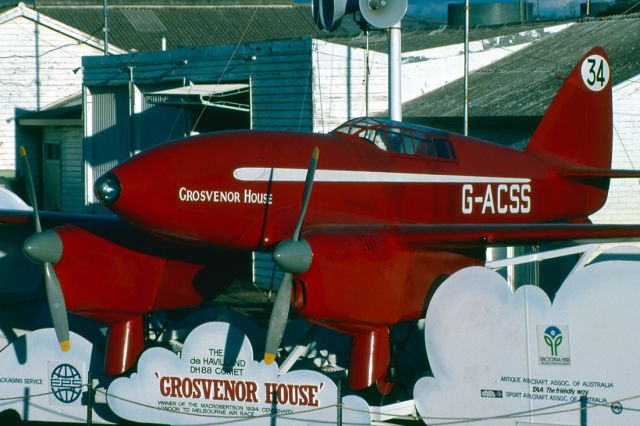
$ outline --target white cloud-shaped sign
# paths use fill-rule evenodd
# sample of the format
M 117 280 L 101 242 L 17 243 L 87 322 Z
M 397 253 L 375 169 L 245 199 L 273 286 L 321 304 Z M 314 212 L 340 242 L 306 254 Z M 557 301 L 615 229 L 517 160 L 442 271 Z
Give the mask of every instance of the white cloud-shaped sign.
M 103 355 L 94 349 L 93 345 L 87 340 L 75 333 L 70 332 L 70 351 L 62 352 L 53 329 L 49 328 L 34 331 L 21 336 L 3 349 L 0 354 L 0 411 L 14 409 L 23 420 L 39 421 L 77 422 L 84 423 L 87 417 L 86 395 L 89 369 L 94 373 L 93 378 L 102 381 L 106 380 L 102 377 L 104 360 Z M 116 419 L 104 404 L 94 404 L 93 422 L 100 423 Z
M 254 361 L 252 347 L 246 336 L 230 324 L 221 322 L 209 322 L 194 329 L 186 339 L 180 356 L 161 348 L 151 348 L 143 353 L 138 362 L 138 372 L 127 378 L 116 379 L 109 387 L 107 396 L 109 407 L 120 417 L 133 421 L 176 424 L 213 424 L 240 421 L 244 424 L 270 425 L 275 424 L 281 425 L 320 424 L 335 424 L 337 417 L 337 387 L 329 378 L 317 372 L 306 370 L 297 370 L 278 376 L 277 365 Z M 343 424 L 370 424 L 371 420 L 367 403 L 359 397 L 348 396 L 343 399 Z
M 640 424 L 640 308 L 640 262 L 620 261 L 606 261 L 588 266 L 571 275 L 559 290 L 552 303 L 542 290 L 533 286 L 522 286 L 513 294 L 505 280 L 498 274 L 486 268 L 474 267 L 462 270 L 451 276 L 435 293 L 426 316 L 425 332 L 427 353 L 434 377 L 421 378 L 414 387 L 415 402 L 419 413 L 429 424 L 446 423 L 455 419 L 486 419 L 471 424 L 486 425 L 514 425 L 524 423 L 549 424 L 580 424 L 580 396 L 586 396 L 588 424 L 611 425 Z

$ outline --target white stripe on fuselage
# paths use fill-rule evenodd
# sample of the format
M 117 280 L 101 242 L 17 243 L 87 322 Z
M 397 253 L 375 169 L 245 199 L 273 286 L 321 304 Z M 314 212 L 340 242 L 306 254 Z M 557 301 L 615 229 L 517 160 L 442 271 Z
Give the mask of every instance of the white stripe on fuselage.
M 410 173 L 342 170 L 329 170 L 319 169 L 315 171 L 314 182 L 352 182 L 375 183 L 530 183 L 530 178 L 471 176 Z M 304 182 L 308 169 L 244 167 L 236 169 L 233 174 L 235 179 L 241 181 L 250 181 L 259 182 L 263 181 L 284 182 Z

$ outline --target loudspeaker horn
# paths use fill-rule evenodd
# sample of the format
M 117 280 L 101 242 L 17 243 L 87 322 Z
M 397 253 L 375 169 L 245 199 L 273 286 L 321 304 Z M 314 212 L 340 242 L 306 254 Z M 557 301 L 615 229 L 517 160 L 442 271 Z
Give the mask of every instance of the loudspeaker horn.
M 326 31 L 332 31 L 338 28 L 344 15 L 358 11 L 358 0 L 312 0 L 312 13 L 314 21 L 320 28 Z
M 408 2 L 407 0 L 359 0 L 359 8 L 363 18 L 372 26 L 378 28 L 387 28 L 391 27 L 402 20 L 407 10 Z

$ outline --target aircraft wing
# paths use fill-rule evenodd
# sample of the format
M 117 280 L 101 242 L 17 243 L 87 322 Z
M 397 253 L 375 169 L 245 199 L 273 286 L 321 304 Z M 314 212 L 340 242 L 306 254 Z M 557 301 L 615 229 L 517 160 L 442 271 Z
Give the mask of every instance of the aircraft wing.
M 8 209 L 0 209 L 0 274 L 3 278 L 0 282 L 0 293 L 5 301 L 10 296 L 22 301 L 21 295 L 31 295 L 35 297 L 41 282 L 42 272 L 42 266 L 36 264 L 25 257 L 22 251 L 23 244 L 35 231 L 32 209 L 16 209 L 12 206 Z M 105 223 L 115 222 L 116 218 L 112 216 L 104 216 L 80 214 L 67 214 L 47 212 L 41 212 L 41 219 L 43 228 L 47 229 L 66 224 Z
M 547 224 L 504 224 L 486 225 L 482 224 L 466 225 L 426 225 L 390 226 L 387 231 L 395 235 L 401 243 L 407 246 L 419 248 L 469 248 L 483 246 L 533 245 L 538 244 L 559 242 L 574 243 L 598 243 L 620 241 L 640 241 L 640 225 L 571 224 L 563 223 L 551 223 Z
M 577 243 L 575 244 L 635 241 L 640 241 L 640 225 L 577 224 L 559 223 L 547 223 L 543 224 L 444 224 L 422 225 L 382 225 L 342 226 L 316 229 L 309 232 L 309 236 L 316 233 L 342 235 L 357 235 L 376 234 L 409 248 L 418 250 L 441 249 L 448 250 L 467 249 L 491 246 L 509 246 L 532 245 L 547 243 Z
M 33 208 L 27 204 L 17 195 L 8 189 L 0 187 L 0 224 L 25 224 L 33 221 Z M 115 220 L 115 215 L 75 214 L 45 211 L 40 211 L 39 213 L 45 228 L 66 224 L 73 224 L 81 222 L 96 222 L 107 221 L 111 222 Z M 36 230 L 32 225 L 31 234 Z
M 78 214 L 76 214 L 44 211 L 40 211 L 40 216 L 43 223 L 43 228 L 47 228 L 64 224 L 72 224 L 84 222 L 112 222 L 121 220 L 112 215 Z M 33 210 L 0 209 L 0 224 L 25 224 L 33 221 Z M 31 228 L 31 233 L 35 232 L 35 228 Z

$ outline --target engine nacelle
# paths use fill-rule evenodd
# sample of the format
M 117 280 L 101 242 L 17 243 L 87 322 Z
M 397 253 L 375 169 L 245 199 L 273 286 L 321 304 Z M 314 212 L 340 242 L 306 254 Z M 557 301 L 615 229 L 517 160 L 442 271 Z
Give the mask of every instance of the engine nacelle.
M 304 237 L 312 249 L 313 257 L 310 269 L 303 274 L 294 277 L 293 294 L 293 304 L 301 315 L 322 325 L 353 336 L 349 377 L 349 386 L 353 389 L 362 389 L 376 383 L 380 392 L 385 393 L 390 391 L 393 378 L 388 377 L 388 370 L 392 357 L 389 339 L 389 327 L 401 322 L 418 319 L 424 315 L 427 301 L 437 286 L 447 276 L 464 267 L 483 263 L 482 252 L 458 253 L 443 251 L 428 251 L 404 245 L 396 234 L 383 228 L 352 233 L 339 231 L 308 233 Z
M 466 266 L 482 264 L 484 259 L 481 253 L 458 253 L 442 251 L 426 251 L 404 246 L 393 233 L 381 228 L 357 233 L 327 232 L 310 233 L 304 237 L 311 246 L 313 257 L 310 269 L 305 273 L 295 277 L 293 299 L 295 308 L 303 315 L 311 319 L 322 319 L 322 323 L 346 332 L 357 332 L 419 318 L 424 314 L 426 301 L 434 284 L 440 283 L 445 277 Z
M 53 229 L 62 241 L 63 249 L 61 258 L 54 266 L 62 288 L 67 308 L 71 312 L 108 325 L 109 329 L 106 348 L 105 371 L 111 375 L 121 374 L 133 365 L 144 348 L 143 316 L 149 312 L 195 306 L 220 294 L 248 265 L 248 255 L 238 252 L 206 251 L 172 243 L 134 229 L 120 221 L 104 221 L 60 226 Z

